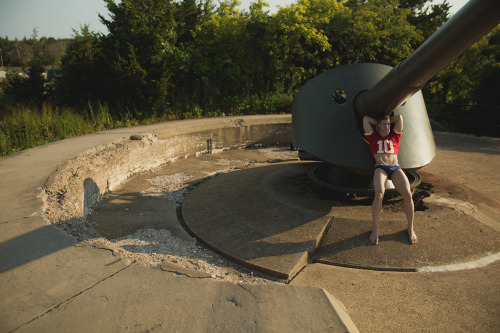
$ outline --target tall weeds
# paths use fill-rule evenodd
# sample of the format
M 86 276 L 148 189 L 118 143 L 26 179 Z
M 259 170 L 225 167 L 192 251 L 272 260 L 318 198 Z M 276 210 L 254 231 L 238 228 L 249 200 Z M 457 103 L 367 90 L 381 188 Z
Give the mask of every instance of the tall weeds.
M 229 115 L 287 113 L 291 112 L 292 96 L 285 94 L 270 94 L 263 97 L 253 96 L 232 100 L 222 107 L 203 108 L 196 104 L 169 106 L 163 106 L 156 109 L 141 109 L 134 106 L 123 106 L 113 110 L 105 103 L 89 103 L 86 109 L 80 112 L 70 108 L 59 107 L 46 103 L 40 107 L 36 107 L 24 105 L 12 106 L 0 100 L 0 157 L 19 151 L 58 140 L 119 127 L 147 124 L 179 119 L 187 119 L 205 117 L 213 117 Z
M 0 123 L 0 156 L 4 156 L 11 153 L 54 141 L 107 129 L 114 128 L 115 124 L 106 105 L 98 104 L 97 108 L 91 106 L 88 114 L 84 115 L 67 108 L 53 107 L 49 104 L 44 104 L 41 108 L 25 106 L 12 107 L 4 116 Z

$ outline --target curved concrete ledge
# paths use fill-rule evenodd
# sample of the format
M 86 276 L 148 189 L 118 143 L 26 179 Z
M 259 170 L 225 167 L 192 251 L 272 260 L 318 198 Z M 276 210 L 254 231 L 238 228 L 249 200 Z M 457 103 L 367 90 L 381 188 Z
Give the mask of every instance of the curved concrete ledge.
M 289 145 L 291 141 L 291 118 L 288 114 L 274 116 L 255 116 L 220 118 L 180 122 L 173 126 L 166 126 L 162 128 L 140 128 L 128 138 L 95 147 L 68 161 L 49 177 L 45 185 L 47 218 L 53 223 L 68 221 L 72 219 L 86 217 L 91 211 L 93 206 L 102 199 L 103 194 L 127 180 L 131 175 L 153 169 L 169 162 L 203 154 L 215 153 L 225 150 L 256 145 Z

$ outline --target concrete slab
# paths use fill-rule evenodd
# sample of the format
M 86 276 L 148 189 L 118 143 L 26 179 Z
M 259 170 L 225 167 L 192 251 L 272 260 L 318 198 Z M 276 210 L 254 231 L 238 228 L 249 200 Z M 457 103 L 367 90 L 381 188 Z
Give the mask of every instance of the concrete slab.
M 356 269 L 320 264 L 309 265 L 293 280 L 292 284 L 312 285 L 324 288 L 335 293 L 336 298 L 343 302 L 349 314 L 361 331 L 372 332 L 472 332 L 496 332 L 500 326 L 500 282 L 498 278 L 500 271 L 500 260 L 485 266 L 463 266 L 457 271 L 441 271 L 433 273 L 394 272 Z M 459 134 L 434 132 L 438 150 L 436 156 L 432 162 L 419 171 L 423 181 L 435 185 L 433 196 L 425 199 L 431 204 L 450 208 L 467 215 L 496 231 L 500 231 L 499 222 L 500 174 L 497 169 L 500 164 L 500 139 Z M 451 242 L 461 242 L 465 249 L 477 234 L 473 233 L 469 235 L 464 235 Z M 456 237 L 452 230 L 441 238 L 439 246 L 445 246 L 449 240 Z M 344 218 L 359 219 L 360 209 L 352 214 L 343 210 Z M 417 217 L 416 230 L 420 237 L 419 222 Z M 432 212 L 427 210 L 419 213 L 432 216 Z M 421 238 L 421 242 L 428 242 L 426 236 Z M 453 224 L 454 220 L 450 218 L 448 223 Z M 439 187 L 443 191 L 435 191 Z
M 44 314 L 62 303 L 119 271 L 128 265 L 128 261 L 112 255 L 110 251 L 96 249 L 77 241 L 53 225 L 43 225 L 40 217 L 33 217 L 12 222 L 1 225 L 0 240 L 0 300 L 0 331 L 9 332 Z
M 498 167 L 500 164 L 500 138 L 482 137 L 464 134 L 444 132 L 434 132 L 434 135 L 438 151 L 435 157 L 430 163 L 420 170 L 452 181 L 461 184 L 477 191 L 497 200 L 500 200 L 500 179 L 498 176 Z
M 290 134 L 277 132 L 271 135 L 265 130 L 257 131 L 260 125 L 265 129 L 271 127 L 275 124 L 283 124 L 286 128 L 291 122 L 291 115 L 258 116 L 232 117 L 187 120 L 115 129 L 54 142 L 41 146 L 25 150 L 8 156 L 0 158 L 0 202 L 10 202 L 10 209 L 0 209 L 0 223 L 24 217 L 40 210 L 43 204 L 37 197 L 42 192 L 42 187 L 50 175 L 59 167 L 80 154 L 92 148 L 129 138 L 132 134 L 143 133 L 156 133 L 159 139 L 163 140 L 176 135 L 185 135 L 195 132 L 204 131 L 209 134 L 213 132 L 218 132 L 221 137 L 223 133 L 220 128 L 243 129 L 252 128 L 253 130 L 247 143 L 252 145 L 252 141 L 261 142 L 267 138 L 272 141 L 283 140 Z M 234 148 L 244 143 L 238 142 L 239 135 L 233 139 Z M 186 154 L 183 150 L 178 149 L 181 154 L 173 157 L 182 157 Z M 204 149 L 206 149 L 206 134 L 203 138 Z M 220 145 L 223 143 L 214 140 L 214 144 Z M 169 151 L 162 150 L 164 156 Z M 179 146 L 186 143 L 179 141 Z M 13 196 L 17 200 L 10 200 Z M 169 147 L 173 149 L 177 147 Z
M 305 285 L 325 288 L 344 304 L 350 316 L 361 332 L 497 332 L 500 325 L 500 285 L 498 277 L 500 273 L 500 262 L 498 261 L 490 265 L 482 268 L 451 272 L 427 273 L 375 271 L 349 268 L 320 264 L 310 264 L 292 281 L 292 285 Z
M 183 205 L 183 216 L 186 224 L 196 236 L 215 250 L 251 267 L 257 267 L 264 272 L 276 275 L 287 280 L 291 278 L 306 265 L 310 254 L 316 247 L 330 223 L 329 206 L 320 207 L 316 201 L 312 203 L 317 196 L 305 196 L 297 197 L 296 193 L 289 193 L 297 190 L 292 182 L 287 181 L 294 177 L 300 177 L 306 173 L 310 163 L 296 163 L 292 162 L 242 170 L 219 176 L 202 184 L 189 195 Z M 296 201 L 289 201 L 286 197 L 292 195 Z
M 0 159 L 0 200 L 7 209 L 0 209 L 0 269 L 0 331 L 10 331 L 18 328 L 23 331 L 107 331 L 152 329 L 205 331 L 238 330 L 272 331 L 341 330 L 357 331 L 341 305 L 320 288 L 325 288 L 345 303 L 350 314 L 364 331 L 494 331 L 499 327 L 498 262 L 480 268 L 456 272 L 432 273 L 380 272 L 317 264 L 309 265 L 292 281 L 316 287 L 253 285 L 222 283 L 209 279 L 192 278 L 195 274 L 166 265 L 155 270 L 135 264 L 131 266 L 108 250 L 89 247 L 51 226 L 45 225 L 41 217 L 42 202 L 38 196 L 47 176 L 63 163 L 91 147 L 134 134 L 140 131 L 155 132 L 161 140 L 172 134 L 192 133 L 197 125 L 205 131 L 198 142 L 222 123 L 242 127 L 247 120 L 233 118 L 169 123 L 146 127 L 123 129 L 58 142 Z M 471 255 L 467 246 L 477 249 L 494 244 L 495 233 L 476 222 L 498 232 L 498 164 L 500 140 L 447 134 L 436 138 L 439 150 L 436 159 L 423 169 L 433 175 L 442 175 L 467 187 L 445 187 L 427 202 L 453 217 L 462 214 L 475 220 L 464 220 L 472 230 L 462 229 L 461 233 L 464 257 Z M 273 249 L 277 243 L 285 243 L 283 254 L 293 256 L 319 240 L 312 235 L 329 221 L 315 221 L 334 216 L 340 221 L 365 221 L 369 230 L 369 218 L 362 217 L 365 207 L 354 208 L 312 196 L 303 182 L 304 174 L 291 172 L 285 183 L 279 181 L 289 170 L 285 169 L 258 176 L 268 186 L 258 187 L 248 174 L 242 184 L 265 195 L 271 207 L 265 210 L 274 214 L 266 221 L 271 232 L 260 240 L 249 234 L 255 246 L 266 245 Z M 419 211 L 421 222 L 444 229 L 440 238 L 447 241 L 438 243 L 431 228 L 417 229 L 422 242 L 431 238 L 441 252 L 460 245 L 453 232 L 447 233 L 446 225 L 434 224 L 432 211 Z M 402 251 L 409 247 L 396 231 L 400 218 L 385 218 L 388 236 L 383 245 L 400 246 Z M 254 201 L 263 200 L 262 196 L 234 197 L 241 206 L 241 210 L 250 216 Z M 256 202 L 257 225 L 265 228 L 263 205 Z M 226 210 L 233 197 L 223 191 L 218 208 Z M 309 229 L 294 219 L 299 215 L 311 217 L 310 221 L 317 224 Z M 247 220 L 242 220 L 241 227 L 254 232 Z M 293 225 L 293 229 L 282 229 L 286 224 L 281 214 Z M 301 234 L 308 230 L 314 230 L 303 242 Z M 231 187 L 235 180 L 228 177 L 224 187 Z M 262 140 L 257 132 L 248 142 Z M 223 137 L 228 134 L 218 130 L 215 137 Z M 169 206 L 157 213 L 171 211 Z M 351 230 L 362 232 L 358 225 Z M 247 122 L 258 123 L 257 117 Z
M 0 223 L 28 216 L 42 209 L 43 203 L 38 197 L 42 191 L 42 187 L 48 176 L 54 172 L 57 167 L 81 153 L 93 147 L 115 141 L 139 132 L 156 128 L 157 126 L 141 126 L 133 128 L 118 129 L 89 135 L 68 139 L 29 149 L 4 157 L 0 158 L 0 202 L 4 203 L 9 202 L 9 209 L 0 209 Z M 13 196 L 17 200 L 10 200 Z
M 25 265 L 66 248 L 73 246 L 78 243 L 74 238 L 66 234 L 56 227 L 52 225 L 47 225 L 41 216 L 33 216 L 0 225 L 0 253 L 3 253 L 0 257 L 0 273 L 6 272 L 12 269 Z
M 378 245 L 374 246 L 368 241 L 371 232 L 369 219 L 362 220 L 335 218 L 323 242 L 312 258 L 316 262 L 341 266 L 381 270 L 414 271 L 425 266 L 437 266 L 472 261 L 500 251 L 500 233 L 482 224 L 473 218 L 451 208 L 432 205 L 427 212 L 417 212 L 416 216 L 418 235 L 421 241 L 413 245 L 409 243 L 404 216 L 399 219 L 387 217 L 380 222 L 381 232 Z M 467 239 L 466 245 L 463 239 Z
M 336 302 L 322 289 L 298 286 L 288 286 L 276 283 L 271 285 L 244 285 L 217 282 L 213 280 L 189 278 L 134 264 L 88 290 L 61 304 L 58 307 L 20 328 L 18 332 L 62 331 L 111 332 L 134 331 L 181 331 L 200 332 L 245 331 L 269 332 L 276 331 L 314 331 L 357 332 L 356 328 L 346 315 L 340 304 Z

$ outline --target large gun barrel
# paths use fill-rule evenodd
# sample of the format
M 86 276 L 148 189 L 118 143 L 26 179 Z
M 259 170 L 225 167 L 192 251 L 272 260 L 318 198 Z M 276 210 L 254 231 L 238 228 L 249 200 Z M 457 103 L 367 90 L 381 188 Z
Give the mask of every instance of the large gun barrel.
M 360 131 L 362 116 L 367 115 L 378 118 L 393 112 L 404 116 L 404 134 L 400 142 L 399 159 L 400 166 L 406 170 L 416 170 L 431 162 L 435 154 L 436 148 L 424 100 L 420 90 L 427 81 L 500 22 L 500 0 L 471 0 L 427 40 L 411 55 L 394 68 L 385 65 L 369 63 L 348 65 L 334 68 L 317 76 L 305 84 L 295 97 L 292 109 L 292 118 L 294 142 L 295 146 L 335 168 L 359 174 L 373 173 L 374 162 L 364 137 Z M 337 98 L 340 94 L 345 98 Z
M 498 24 L 500 20 L 500 0 L 470 0 L 466 5 L 441 27 L 412 54 L 394 68 L 372 88 L 360 94 L 355 100 L 355 110 L 361 114 L 379 118 L 390 113 L 421 89 L 431 78 Z

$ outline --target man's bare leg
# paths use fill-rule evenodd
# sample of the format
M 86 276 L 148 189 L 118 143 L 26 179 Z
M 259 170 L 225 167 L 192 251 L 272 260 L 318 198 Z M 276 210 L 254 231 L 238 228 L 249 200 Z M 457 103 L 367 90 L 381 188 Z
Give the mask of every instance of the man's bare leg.
M 380 213 L 382 208 L 382 204 L 385 191 L 385 185 L 387 178 L 387 174 L 380 168 L 375 169 L 374 178 L 373 183 L 374 181 L 375 196 L 372 205 L 372 232 L 370 236 L 370 241 L 375 245 L 377 245 L 379 241 L 378 235 L 379 229 L 379 223 Z
M 377 245 L 379 241 L 378 235 L 378 231 L 379 219 L 382 203 L 382 199 L 378 198 L 380 197 L 375 197 L 372 206 L 372 232 L 370 236 L 370 241 L 375 245 Z
M 418 238 L 415 233 L 414 228 L 414 205 L 413 201 L 409 182 L 406 176 L 402 170 L 398 170 L 393 173 L 391 178 L 396 189 L 403 196 L 404 204 L 404 209 L 408 224 L 407 228 L 409 239 L 411 244 L 418 242 Z

